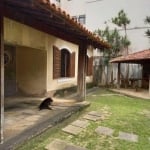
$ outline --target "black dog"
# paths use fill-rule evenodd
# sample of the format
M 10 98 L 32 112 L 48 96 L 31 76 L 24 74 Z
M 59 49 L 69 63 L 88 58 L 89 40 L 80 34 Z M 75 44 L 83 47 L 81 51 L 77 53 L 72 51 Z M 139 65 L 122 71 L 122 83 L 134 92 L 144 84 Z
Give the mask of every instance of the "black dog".
M 47 109 L 51 110 L 52 108 L 50 106 L 53 101 L 49 96 L 48 98 L 44 99 L 41 103 L 39 107 L 39 110 L 46 109 Z

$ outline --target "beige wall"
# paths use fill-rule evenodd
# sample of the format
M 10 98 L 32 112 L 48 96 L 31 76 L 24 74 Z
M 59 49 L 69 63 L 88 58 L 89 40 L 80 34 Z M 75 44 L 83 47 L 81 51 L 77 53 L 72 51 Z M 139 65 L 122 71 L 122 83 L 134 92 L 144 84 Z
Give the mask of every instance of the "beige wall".
M 23 47 L 17 47 L 16 50 L 16 76 L 18 89 L 22 92 L 27 94 L 36 95 L 41 95 L 45 93 L 46 91 L 46 51 L 39 50 L 31 48 Z
M 48 91 L 54 90 L 56 89 L 60 89 L 73 86 L 77 85 L 77 78 L 78 56 L 78 46 L 74 44 L 70 43 L 60 39 L 56 39 L 57 38 L 53 39 L 49 39 L 49 46 L 47 58 L 48 62 L 47 69 L 47 87 Z M 68 49 L 71 53 L 74 52 L 75 52 L 75 77 L 73 78 L 65 78 L 55 79 L 54 81 L 53 76 L 53 52 L 52 47 L 53 45 L 57 46 L 60 50 L 64 48 Z M 52 59 L 49 59 L 50 58 Z
M 46 92 L 73 86 L 78 84 L 77 83 L 77 79 L 78 61 L 78 45 L 68 42 L 58 38 L 39 31 L 32 28 L 28 26 L 24 25 L 12 20 L 5 18 L 4 21 L 4 39 L 6 44 L 10 44 L 16 46 L 17 48 L 16 52 L 17 58 L 16 56 L 17 62 L 17 80 L 19 88 L 25 92 L 31 94 L 40 94 L 46 91 Z M 53 45 L 57 46 L 60 49 L 67 48 L 71 53 L 74 52 L 76 53 L 75 58 L 76 62 L 75 67 L 75 77 L 73 78 L 69 78 L 53 80 Z M 88 82 L 92 80 L 93 79 L 88 77 Z M 89 52 L 90 54 L 91 56 L 91 52 Z

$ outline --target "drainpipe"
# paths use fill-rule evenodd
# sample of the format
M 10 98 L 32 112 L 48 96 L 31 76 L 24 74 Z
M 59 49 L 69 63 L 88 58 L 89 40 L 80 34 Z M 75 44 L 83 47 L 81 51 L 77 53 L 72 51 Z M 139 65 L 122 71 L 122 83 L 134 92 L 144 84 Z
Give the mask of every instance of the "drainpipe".
M 4 128 L 4 26 L 3 28 L 4 22 L 4 18 L 3 9 L 4 3 L 3 5 L 4 1 L 2 0 L 1 0 L 0 5 L 0 65 L 1 63 L 0 68 L 0 144 L 2 144 L 4 140 L 4 134 L 3 136 Z

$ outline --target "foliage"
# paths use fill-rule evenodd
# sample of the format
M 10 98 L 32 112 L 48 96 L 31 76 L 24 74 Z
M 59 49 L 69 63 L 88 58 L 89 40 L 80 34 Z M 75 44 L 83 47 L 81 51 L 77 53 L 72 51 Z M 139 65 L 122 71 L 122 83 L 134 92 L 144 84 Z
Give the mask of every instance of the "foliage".
M 150 26 L 150 16 L 147 16 L 144 21 L 145 21 L 145 24 L 149 24 Z M 148 30 L 145 32 L 148 37 L 150 38 L 150 29 L 146 29 Z
M 112 17 L 112 22 L 120 27 L 124 27 L 123 28 L 126 32 L 126 28 L 129 23 L 130 25 L 130 18 L 129 20 L 125 12 L 123 11 L 125 10 L 120 10 L 117 17 L 113 18 Z M 125 36 L 126 36 L 126 35 L 125 34 Z
M 125 10 L 121 10 L 118 12 L 118 16 L 113 18 L 112 19 L 112 23 L 116 24 L 118 26 L 123 28 L 125 32 L 125 37 L 124 38 L 126 42 L 127 36 L 127 31 L 126 33 L 127 25 L 130 24 L 130 18 L 129 20 L 125 12 L 123 11 Z M 131 44 L 127 45 L 129 44 L 125 45 L 125 47 L 127 51 L 126 53 L 128 54 L 128 46 Z
M 103 38 L 108 41 L 108 42 L 111 46 L 111 49 L 110 49 L 106 51 L 104 51 L 104 56 L 108 56 L 108 58 L 110 58 L 118 56 L 119 53 L 121 49 L 122 49 L 130 44 L 130 41 L 125 37 L 120 35 L 117 29 L 115 28 L 114 30 L 110 30 L 108 26 L 104 29 L 106 30 L 101 30 L 99 29 L 94 32 Z

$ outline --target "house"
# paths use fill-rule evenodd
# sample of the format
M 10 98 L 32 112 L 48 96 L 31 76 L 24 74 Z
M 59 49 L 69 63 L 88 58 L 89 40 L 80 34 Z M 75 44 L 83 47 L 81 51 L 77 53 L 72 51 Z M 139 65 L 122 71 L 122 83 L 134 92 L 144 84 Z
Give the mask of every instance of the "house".
M 24 1 L 16 0 L 2 0 L 0 4 L 0 57 L 1 66 L 0 71 L 1 84 L 0 89 L 0 115 L 1 141 L 3 141 L 4 98 L 7 95 L 12 95 L 19 91 L 27 95 L 50 95 L 56 90 L 77 85 L 79 98 L 83 100 L 85 96 L 86 73 L 87 75 L 87 81 L 92 81 L 92 57 L 94 48 L 99 48 L 101 49 L 110 47 L 108 43 L 97 37 L 95 35 L 73 19 L 64 11 L 52 4 L 47 0 L 28 0 Z

